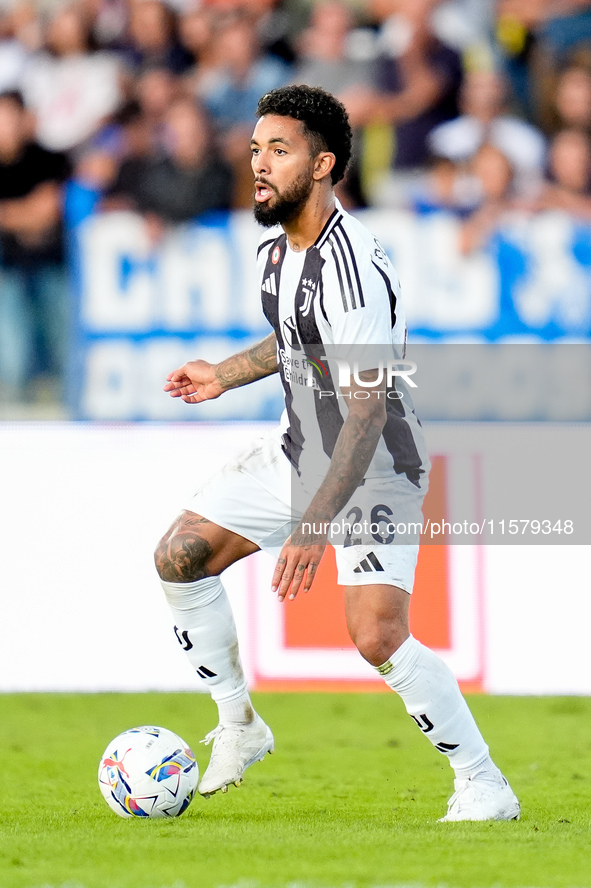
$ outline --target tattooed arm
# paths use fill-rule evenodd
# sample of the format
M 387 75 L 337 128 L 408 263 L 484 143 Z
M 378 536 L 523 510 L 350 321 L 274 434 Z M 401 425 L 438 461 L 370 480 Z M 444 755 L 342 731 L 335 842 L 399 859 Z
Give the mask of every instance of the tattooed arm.
M 352 393 L 348 415 L 338 436 L 327 474 L 307 509 L 301 523 L 317 524 L 330 522 L 339 511 L 346 505 L 364 477 L 372 459 L 386 423 L 386 392 L 383 386 L 369 389 L 371 393 L 370 398 L 355 399 L 355 392 L 360 391 L 365 395 L 369 390 L 354 385 L 349 389 L 343 389 L 343 393 Z M 369 382 L 375 380 L 377 371 L 366 371 L 359 373 L 360 380 Z M 314 537 L 301 533 L 299 544 L 309 541 Z
M 289 591 L 290 599 L 295 597 L 301 585 L 306 592 L 310 588 L 326 544 L 328 527 L 333 518 L 347 503 L 361 482 L 370 464 L 386 422 L 386 394 L 383 386 L 371 387 L 371 397 L 365 398 L 368 388 L 359 388 L 355 385 L 343 390 L 343 394 L 351 399 L 349 403 L 349 412 L 339 434 L 327 474 L 307 509 L 299 525 L 285 544 L 279 557 L 272 581 L 273 589 L 282 601 Z M 376 377 L 376 371 L 367 371 L 359 374 L 361 381 L 373 381 Z M 362 399 L 355 399 L 355 391 L 365 392 Z
M 203 360 L 191 361 L 169 374 L 164 390 L 174 397 L 179 397 L 188 403 L 199 403 L 203 401 L 217 398 L 227 390 L 246 385 L 278 371 L 275 333 L 271 333 L 268 337 L 242 352 L 232 356 L 217 364 L 212 364 Z

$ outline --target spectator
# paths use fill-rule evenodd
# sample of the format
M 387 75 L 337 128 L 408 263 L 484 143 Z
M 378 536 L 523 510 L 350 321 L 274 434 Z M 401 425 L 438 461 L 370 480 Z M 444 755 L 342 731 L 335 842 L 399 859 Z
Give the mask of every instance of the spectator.
M 340 98 L 346 99 L 348 93 L 357 89 L 370 90 L 374 79 L 375 54 L 372 45 L 365 42 L 365 52 L 359 52 L 358 42 L 353 39 L 361 33 L 354 28 L 353 14 L 349 6 L 341 0 L 322 0 L 314 5 L 309 25 L 302 33 L 298 41 L 299 59 L 293 70 L 291 82 L 320 87 Z M 363 151 L 362 133 L 357 127 L 353 133 L 352 160 L 344 180 L 337 185 L 336 194 L 347 209 L 367 204 L 361 179 L 361 159 Z
M 436 212 L 447 212 L 464 219 L 473 212 L 478 202 L 479 188 L 473 177 L 467 174 L 463 167 L 444 157 L 434 157 L 425 172 L 413 182 L 408 192 L 401 194 L 400 205 L 422 215 L 426 215 Z
M 432 26 L 440 40 L 461 52 L 472 56 L 490 58 L 493 47 L 493 42 L 496 0 L 440 0 L 434 7 L 431 17 Z
M 173 102 L 178 98 L 181 92 L 181 82 L 179 78 L 173 75 L 168 68 L 160 66 L 146 68 L 135 80 L 135 94 L 143 115 L 145 123 L 150 133 L 150 141 L 152 150 L 157 151 L 162 145 L 166 115 Z
M 259 41 L 264 53 L 277 57 L 290 65 L 296 61 L 296 53 L 294 49 L 294 36 L 300 32 L 304 23 L 305 10 L 302 2 L 292 2 L 288 4 L 281 0 L 244 0 L 243 9 L 254 21 Z
M 186 77 L 189 91 L 196 96 L 204 95 L 209 88 L 209 83 L 214 83 L 217 75 L 218 55 L 216 48 L 216 32 L 222 25 L 223 19 L 216 17 L 210 8 L 197 5 L 191 5 L 181 14 L 179 22 L 179 31 L 182 44 L 192 57 L 194 64 L 187 72 Z
M 23 82 L 23 87 L 26 103 L 35 113 L 37 120 L 37 139 L 48 150 L 69 152 L 81 145 L 97 131 L 105 119 L 116 110 L 120 102 L 119 69 L 115 58 L 104 52 L 91 52 L 89 24 L 81 9 L 75 6 L 66 6 L 56 12 L 50 22 L 47 34 L 47 52 L 40 53 L 28 66 Z
M 506 0 L 499 0 L 498 9 L 500 39 L 508 55 L 509 69 L 529 115 L 533 116 L 542 128 L 548 132 L 552 130 L 552 98 L 557 72 L 567 59 L 577 48 L 591 46 L 591 0 Z
M 372 58 L 355 57 L 351 52 L 351 43 L 350 39 L 353 27 L 353 17 L 349 6 L 341 0 L 322 0 L 314 5 L 309 26 L 301 35 L 298 42 L 299 50 L 299 60 L 292 73 L 292 82 L 320 87 L 337 96 L 343 95 L 346 91 L 358 86 L 371 87 L 374 77 Z
M 105 147 L 94 147 L 87 151 L 78 159 L 71 178 L 66 187 L 64 206 L 64 217 L 67 227 L 71 228 L 78 225 L 95 212 L 103 194 L 113 182 L 118 170 L 116 158 L 113 153 Z
M 110 122 L 77 157 L 72 176 L 66 187 L 64 211 L 65 221 L 68 228 L 73 228 L 95 212 L 103 196 L 112 186 L 118 172 L 121 161 L 125 158 L 146 158 L 154 146 L 152 131 L 139 103 L 132 99 L 125 103 L 113 117 Z
M 173 75 L 179 75 L 188 70 L 192 62 L 190 55 L 178 41 L 176 31 L 176 20 L 173 10 L 165 3 L 160 0 L 131 0 L 130 5 L 129 34 L 129 44 L 124 53 L 125 61 L 132 72 L 137 74 L 147 67 L 166 67 Z
M 472 160 L 469 169 L 474 178 L 479 199 L 475 210 L 463 224 L 460 236 L 460 250 L 464 253 L 468 253 L 484 245 L 497 225 L 501 216 L 513 206 L 515 172 L 508 157 L 495 145 L 485 143 L 480 148 Z
M 24 398 L 27 383 L 37 374 L 44 373 L 61 380 L 65 367 L 68 338 L 68 313 L 61 216 L 62 186 L 69 172 L 65 155 L 50 152 L 32 140 L 30 121 L 20 94 L 13 92 L 0 95 L 0 380 L 12 399 Z
M 532 79 L 536 104 L 536 116 L 543 128 L 549 130 L 551 126 L 551 117 L 549 111 L 556 82 L 556 72 L 569 56 L 579 48 L 583 49 L 591 47 L 591 0 L 563 0 L 558 4 L 553 0 L 545 0 L 537 31 L 537 41 L 532 62 Z
M 562 131 L 556 134 L 551 143 L 549 169 L 552 180 L 546 186 L 533 208 L 537 210 L 562 210 L 587 221 L 591 221 L 591 143 L 588 134 L 572 129 Z
M 553 130 L 574 128 L 591 134 L 591 61 L 582 59 L 575 61 L 563 69 L 558 76 L 553 98 L 553 102 L 556 114 L 556 119 L 553 123 Z
M 97 46 L 104 49 L 119 50 L 123 45 L 128 24 L 129 5 L 128 0 L 79 0 L 91 24 L 92 37 Z
M 138 102 L 130 99 L 120 110 L 114 118 L 110 129 L 82 154 L 75 166 L 73 175 L 66 188 L 65 217 L 68 227 L 75 227 L 99 208 L 113 210 L 130 208 L 129 196 L 112 194 L 113 187 L 117 179 L 121 180 L 121 167 L 126 167 L 123 176 L 128 194 L 138 193 L 140 179 L 144 174 L 147 161 L 155 155 L 154 133 Z M 160 141 L 164 141 L 161 130 Z
M 179 38 L 182 45 L 192 58 L 193 63 L 199 65 L 205 56 L 213 54 L 213 35 L 215 18 L 210 8 L 201 6 L 197 1 L 183 9 L 179 18 Z
M 539 43 L 544 55 L 550 58 L 551 64 L 557 64 L 577 46 L 588 45 L 591 41 L 591 0 L 531 0 L 511 0 L 519 7 L 524 6 L 530 9 L 530 18 L 536 27 Z
M 221 136 L 220 143 L 227 159 L 233 167 L 235 184 L 234 207 L 251 207 L 253 191 L 249 143 L 258 100 L 264 94 L 286 82 L 289 76 L 289 68 L 277 58 L 266 56 L 261 53 L 254 24 L 247 18 L 242 17 L 224 24 L 216 39 L 217 66 L 215 76 L 202 85 L 201 97 Z
M 372 6 L 380 15 L 389 10 L 399 10 L 382 21 L 381 43 L 387 48 L 379 61 L 377 80 L 378 89 L 373 91 L 353 90 L 343 97 L 354 124 L 362 125 L 375 121 L 387 121 L 395 126 L 395 148 L 391 165 L 398 171 L 411 171 L 423 166 L 429 157 L 427 136 L 435 126 L 458 115 L 458 92 L 462 78 L 461 60 L 457 52 L 439 41 L 435 36 L 430 25 L 429 15 L 434 4 L 433 0 L 400 0 L 396 3 L 379 1 Z
M 260 45 L 265 55 L 275 56 L 289 64 L 294 63 L 296 56 L 293 46 L 294 38 L 305 25 L 308 15 L 309 0 L 205 0 L 204 5 L 214 16 L 218 22 L 224 18 L 244 16 L 250 19 L 254 24 Z
M 156 144 L 160 145 L 164 141 L 162 135 L 157 143 L 154 140 L 150 119 L 142 105 L 136 99 L 132 99 L 123 106 L 115 117 L 114 124 L 120 128 L 121 142 L 121 149 L 120 156 L 123 160 L 131 158 L 147 158 L 154 150 Z
M 462 88 L 461 97 L 462 115 L 435 128 L 428 137 L 430 148 L 436 156 L 445 157 L 457 163 L 464 163 L 472 159 L 485 141 L 497 147 L 509 159 L 515 170 L 518 184 L 524 192 L 531 189 L 543 177 L 546 149 L 545 140 L 541 133 L 530 124 L 504 112 L 506 85 L 501 75 L 493 71 L 472 71 L 467 73 Z
M 248 18 L 242 17 L 226 24 L 217 35 L 216 43 L 217 63 L 216 79 L 207 85 L 202 97 L 220 130 L 226 134 L 237 128 L 251 130 L 258 101 L 263 94 L 285 83 L 289 75 L 289 68 L 277 59 L 262 54 L 254 25 Z
M 12 90 L 19 90 L 26 67 L 32 52 L 38 49 L 40 41 L 40 28 L 35 8 L 29 3 L 24 3 L 0 10 L 0 93 Z
M 165 119 L 165 137 L 167 150 L 163 157 L 132 157 L 123 162 L 106 207 L 124 207 L 144 213 L 154 242 L 159 240 L 168 224 L 181 223 L 200 216 L 208 211 L 226 209 L 230 206 L 232 182 L 230 169 L 214 152 L 211 130 L 206 114 L 188 98 L 177 98 L 169 109 Z

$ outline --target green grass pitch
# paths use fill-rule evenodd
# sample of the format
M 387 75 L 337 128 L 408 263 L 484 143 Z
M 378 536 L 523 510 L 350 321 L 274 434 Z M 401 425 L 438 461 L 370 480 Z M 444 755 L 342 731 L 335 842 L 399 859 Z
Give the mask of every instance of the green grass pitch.
M 202 771 L 210 753 L 197 742 L 216 722 L 212 701 L 192 694 L 94 695 L 30 695 L 1 696 L 0 741 L 3 792 L 0 810 L 0 888 L 215 888 L 234 885 L 243 888 L 366 888 L 390 886 L 455 886 L 459 888 L 586 888 L 591 885 L 591 699 L 471 697 L 470 704 L 495 756 L 521 799 L 524 813 L 519 823 L 437 824 L 452 789 L 451 768 L 414 726 L 394 694 L 267 694 L 255 696 L 255 705 L 274 729 L 277 753 L 248 770 L 243 786 L 207 800 L 197 797 L 183 817 L 168 821 L 123 820 L 115 816 L 100 797 L 96 776 L 99 758 L 108 742 L 120 731 L 138 724 L 160 724 L 177 732 L 194 747 Z

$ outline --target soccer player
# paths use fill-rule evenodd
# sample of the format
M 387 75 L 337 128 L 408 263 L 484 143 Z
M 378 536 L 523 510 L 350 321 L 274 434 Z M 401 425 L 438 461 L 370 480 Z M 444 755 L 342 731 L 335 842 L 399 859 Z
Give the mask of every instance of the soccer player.
M 219 707 L 219 724 L 204 740 L 214 742 L 210 762 L 198 788 L 205 797 L 241 782 L 245 769 L 274 749 L 274 735 L 252 706 L 241 665 L 233 616 L 220 576 L 226 567 L 261 548 L 278 555 L 272 583 L 280 601 L 310 588 L 325 547 L 331 522 L 354 520 L 362 535 L 347 534 L 335 547 L 339 581 L 344 587 L 348 630 L 359 652 L 400 696 L 410 716 L 436 749 L 447 757 L 455 773 L 455 790 L 442 821 L 516 819 L 521 811 L 518 800 L 495 764 L 449 668 L 409 633 L 408 613 L 418 549 L 418 535 L 393 541 L 389 529 L 402 521 L 418 521 L 427 483 L 428 462 L 420 426 L 406 398 L 389 397 L 401 387 L 388 386 L 369 357 L 345 384 L 335 385 L 334 362 L 305 361 L 310 352 L 355 355 L 355 349 L 405 345 L 405 321 L 397 275 L 376 239 L 339 205 L 332 187 L 343 177 L 350 157 L 351 131 L 344 106 L 322 89 L 287 85 L 261 97 L 251 144 L 255 219 L 267 229 L 258 250 L 263 310 L 274 331 L 262 342 L 217 364 L 194 360 L 171 373 L 164 390 L 192 405 L 278 372 L 285 391 L 286 409 L 280 429 L 258 440 L 204 484 L 160 541 L 155 554 L 156 566 L 175 621 L 176 636 Z M 309 497 L 299 510 L 291 499 L 302 487 Z M 367 533 L 360 519 L 372 517 Z

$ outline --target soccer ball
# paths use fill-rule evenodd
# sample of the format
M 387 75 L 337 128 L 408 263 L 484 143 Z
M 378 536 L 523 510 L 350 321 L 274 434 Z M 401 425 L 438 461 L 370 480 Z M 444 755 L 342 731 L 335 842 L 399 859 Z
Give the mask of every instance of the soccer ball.
M 199 777 L 198 767 L 192 750 L 178 735 L 162 727 L 140 726 L 123 732 L 109 744 L 100 761 L 98 776 L 100 790 L 110 808 L 121 817 L 162 818 L 179 816 L 187 809 L 195 793 Z

